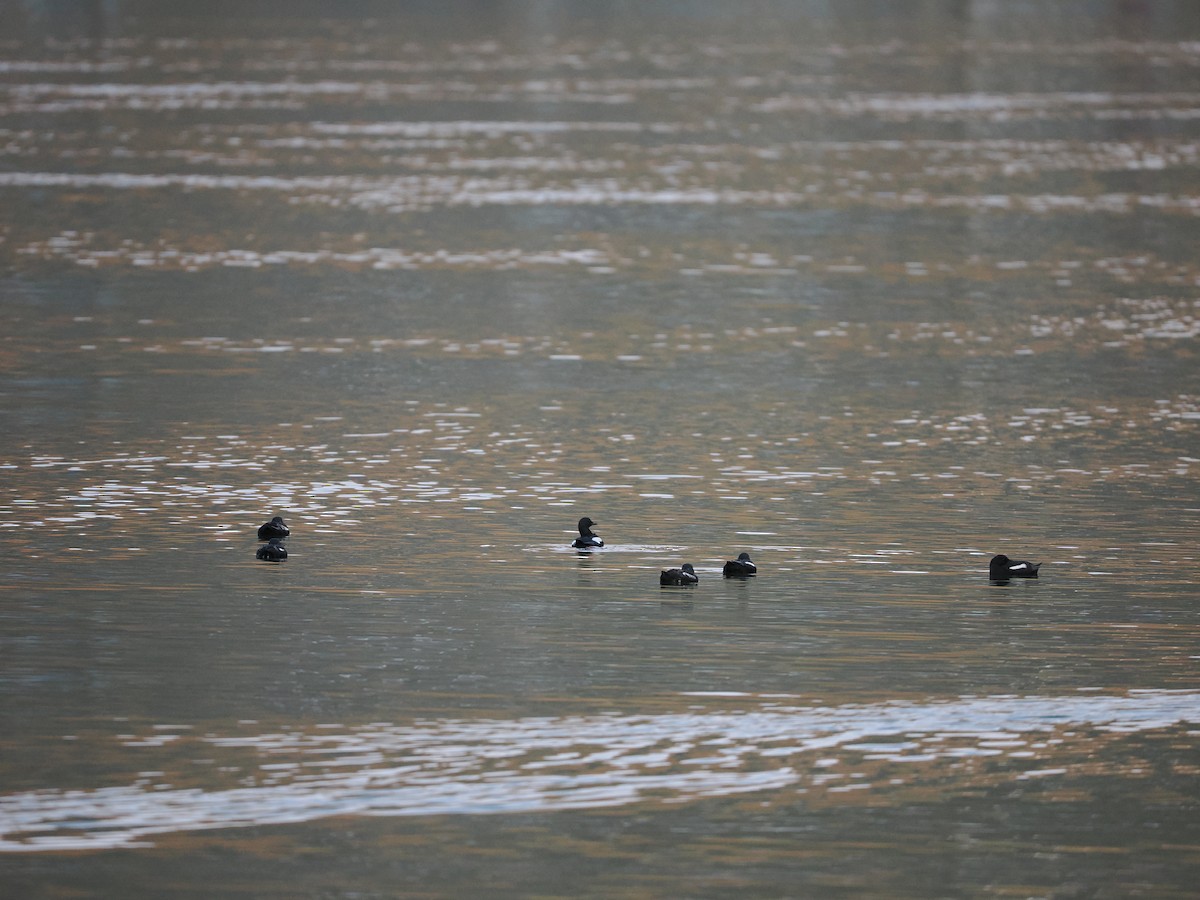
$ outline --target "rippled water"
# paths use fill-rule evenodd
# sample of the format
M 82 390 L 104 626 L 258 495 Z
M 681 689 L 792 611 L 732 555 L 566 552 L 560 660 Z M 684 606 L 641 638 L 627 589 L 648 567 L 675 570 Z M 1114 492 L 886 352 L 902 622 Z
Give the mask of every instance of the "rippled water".
M 314 732 L 191 736 L 189 726 L 160 725 L 146 735 L 116 735 L 119 746 L 141 750 L 139 762 L 175 767 L 185 744 L 192 766 L 217 772 L 140 771 L 131 785 L 94 790 L 36 791 L 7 795 L 0 803 L 13 839 L 0 844 L 2 850 L 71 850 L 142 845 L 140 839 L 163 832 L 291 823 L 348 815 L 461 815 L 601 808 L 635 803 L 647 797 L 670 803 L 734 794 L 787 790 L 797 794 L 818 793 L 826 803 L 838 794 L 859 790 L 901 795 L 937 770 L 959 766 L 961 761 L 1001 757 L 1011 768 L 998 778 L 1015 783 L 1069 775 L 1070 766 L 1044 767 L 1040 760 L 1078 751 L 1075 728 L 1090 728 L 1089 754 L 1118 736 L 1176 728 L 1195 713 L 1196 693 L 1139 692 L 1127 697 L 992 697 L 929 705 L 896 704 L 808 708 L 789 707 L 783 698 L 738 698 L 761 704 L 760 710 L 640 715 L 441 722 L 402 727 L 376 722 L 343 733 L 339 725 L 317 725 Z M 250 774 L 241 752 L 248 749 L 263 759 Z M 223 777 L 239 786 L 216 790 L 211 783 Z M 227 754 L 239 765 L 218 765 Z
M 23 7 L 0 49 L 0 877 L 21 895 L 556 896 L 1190 896 L 1195 881 L 1198 439 L 1200 16 L 1184 3 L 938 4 L 668 4 L 635 13 L 618 4 L 522 3 L 355 11 L 314 2 L 288 12 L 251 5 L 242 19 L 163 8 Z M 256 561 L 255 527 L 278 513 L 292 526 L 284 563 Z M 988 584 L 986 562 L 997 551 L 1043 563 L 1039 580 Z M 580 515 L 594 518 L 607 548 L 579 555 L 568 546 Z M 746 549 L 760 566 L 756 579 L 723 580 L 720 565 Z M 660 589 L 659 569 L 693 562 L 698 586 Z

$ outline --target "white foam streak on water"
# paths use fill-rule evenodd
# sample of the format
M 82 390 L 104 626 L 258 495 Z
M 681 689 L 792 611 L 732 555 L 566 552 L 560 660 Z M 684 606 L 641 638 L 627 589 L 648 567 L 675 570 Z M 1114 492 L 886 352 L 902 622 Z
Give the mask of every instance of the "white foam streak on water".
M 883 788 L 834 771 L 837 749 L 895 763 L 934 764 L 975 756 L 1009 756 L 1015 777 L 1048 776 L 1047 759 L 1031 751 L 1040 736 L 1077 730 L 1134 733 L 1200 720 L 1200 691 L 1141 691 L 1119 696 L 985 697 L 919 704 L 900 702 L 827 708 L 787 706 L 780 697 L 745 711 L 708 711 L 642 716 L 607 715 L 472 721 L 447 720 L 403 726 L 373 724 L 337 733 L 282 732 L 248 736 L 205 736 L 206 754 L 257 752 L 262 759 L 258 783 L 228 790 L 172 789 L 157 772 L 137 784 L 86 791 L 32 790 L 0 797 L 0 852 L 49 851 L 143 846 L 151 834 L 295 823 L 342 815 L 467 815 L 586 809 L 635 803 L 652 793 L 662 802 L 676 803 L 741 793 L 818 786 L 809 770 L 822 767 L 819 783 L 845 778 L 856 791 Z
M 527 133 L 548 134 L 570 132 L 604 132 L 635 133 L 647 130 L 657 133 L 668 133 L 681 127 L 667 123 L 645 123 L 630 121 L 600 122 L 544 121 L 401 121 L 362 123 L 339 123 L 315 122 L 310 125 L 315 133 L 343 135 L 402 135 L 408 137 L 439 137 L 469 135 L 500 135 Z
M 1146 115 L 1154 115 L 1164 107 L 1181 107 L 1190 112 L 1200 100 L 1200 95 L 1185 92 L 1167 93 L 1052 92 L 1003 94 L 975 92 L 938 94 L 852 94 L 838 98 L 818 97 L 796 94 L 783 95 L 762 101 L 754 107 L 761 112 L 802 112 L 854 116 L 869 114 L 903 119 L 982 117 L 1002 120 L 1023 116 L 1035 116 L 1049 111 L 1078 110 L 1087 111 L 1098 117 L 1112 114 L 1117 110 L 1147 110 Z

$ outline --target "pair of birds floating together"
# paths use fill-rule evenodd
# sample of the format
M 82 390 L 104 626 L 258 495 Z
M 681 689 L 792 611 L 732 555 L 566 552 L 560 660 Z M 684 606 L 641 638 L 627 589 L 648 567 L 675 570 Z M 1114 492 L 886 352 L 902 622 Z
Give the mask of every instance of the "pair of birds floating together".
M 989 577 L 991 581 L 1005 583 L 1014 578 L 1037 578 L 1040 565 L 1021 560 L 1013 560 L 1002 553 L 992 558 L 989 565 Z M 670 568 L 660 572 L 660 586 L 677 586 L 694 585 L 698 583 L 698 578 L 691 563 L 685 563 L 679 568 Z M 596 522 L 585 516 L 578 523 L 580 535 L 572 543 L 572 547 L 582 550 L 588 550 L 605 547 L 603 540 L 591 530 Z M 742 552 L 736 560 L 726 561 L 722 574 L 726 577 L 747 577 L 756 575 L 757 570 L 748 553 Z
M 685 563 L 679 568 L 672 568 L 660 571 L 660 586 L 685 586 L 697 584 L 699 580 L 691 563 Z M 725 578 L 744 578 L 755 576 L 758 569 L 747 552 L 741 552 L 736 560 L 726 561 L 722 571 Z
M 699 580 L 691 563 L 685 563 L 679 568 L 672 568 L 660 571 L 660 586 L 684 586 L 697 584 Z M 573 540 L 571 547 L 581 550 L 590 550 L 604 547 L 604 541 L 592 531 L 595 522 L 588 517 L 582 517 L 578 524 L 579 536 Z M 742 552 L 736 560 L 727 561 L 723 568 L 723 575 L 728 578 L 739 577 L 743 578 L 756 575 L 757 569 L 748 553 Z
M 290 535 L 290 530 L 281 516 L 275 516 L 272 520 L 260 526 L 257 533 L 259 540 L 268 542 L 257 550 L 256 555 L 257 559 L 277 562 L 286 559 L 288 554 L 281 541 Z
M 685 563 L 679 568 L 672 568 L 660 571 L 660 586 L 685 586 L 697 584 L 699 579 L 691 563 Z M 723 575 L 727 578 L 744 578 L 755 576 L 758 569 L 747 552 L 741 552 L 736 560 L 728 560 L 723 567 Z

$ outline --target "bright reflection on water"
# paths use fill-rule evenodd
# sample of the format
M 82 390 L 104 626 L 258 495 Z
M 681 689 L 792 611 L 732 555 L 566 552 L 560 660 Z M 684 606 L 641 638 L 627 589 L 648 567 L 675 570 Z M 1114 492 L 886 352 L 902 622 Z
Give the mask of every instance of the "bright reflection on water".
M 318 725 L 313 732 L 193 736 L 187 727 L 157 726 L 151 734 L 119 736 L 122 747 L 135 748 L 146 765 L 162 766 L 153 749 L 167 747 L 166 766 L 178 760 L 179 746 L 240 786 L 217 790 L 173 784 L 196 777 L 189 772 L 144 771 L 135 784 L 89 791 L 37 791 L 0 797 L 0 850 L 70 850 L 140 845 L 156 833 L 302 822 L 334 816 L 510 813 L 608 807 L 648 800 L 662 804 L 766 790 L 831 795 L 852 791 L 883 792 L 893 804 L 919 781 L 942 777 L 971 757 L 1003 757 L 1008 763 L 1002 778 L 1015 783 L 1066 775 L 1070 767 L 1058 765 L 1066 752 L 1079 753 L 1077 729 L 1090 729 L 1087 753 L 1095 755 L 1118 736 L 1167 728 L 1193 720 L 1200 698 L 1193 692 L 1138 692 L 1126 697 L 986 697 L 944 703 L 792 708 L 785 697 L 750 699 L 758 709 L 741 712 L 694 711 L 684 714 L 439 722 L 400 727 L 375 722 L 344 733 L 335 725 Z M 261 761 L 254 768 L 235 754 L 246 747 Z
M 213 895 L 564 895 L 1187 896 L 1195 891 L 1195 785 L 1200 339 L 1200 18 L 1189 4 L 1112 1 L 1038 7 L 988 3 L 729 4 L 473 3 L 470 17 L 412 3 L 363 19 L 319 2 L 288 13 L 250 3 L 237 20 L 154 4 L 17 4 L 0 44 L 0 875 L 14 895 L 162 896 L 186 880 Z M 278 513 L 293 529 L 284 563 L 256 561 L 255 527 Z M 987 559 L 999 552 L 1043 563 L 1039 580 L 989 585 Z M 568 546 L 581 515 L 593 517 L 607 548 L 579 555 Z M 659 588 L 658 571 L 690 561 L 701 578 L 694 588 Z M 760 566 L 756 579 L 723 580 L 721 565 L 746 550 Z

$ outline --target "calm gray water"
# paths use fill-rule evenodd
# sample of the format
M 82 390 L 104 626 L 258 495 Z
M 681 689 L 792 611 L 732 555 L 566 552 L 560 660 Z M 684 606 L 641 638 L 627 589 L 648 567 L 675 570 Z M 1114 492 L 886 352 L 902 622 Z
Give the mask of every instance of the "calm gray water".
M 333 4 L 312 1 L 188 15 L 185 3 L 8 4 L 0 48 L 0 876 L 4 896 L 1186 897 L 1200 878 L 1196 565 L 1200 562 L 1200 10 L 1187 2 L 659 3 Z M 278 513 L 292 526 L 285 563 L 256 561 L 255 527 Z M 990 585 L 986 561 L 997 552 L 1042 562 L 1040 579 Z M 584 514 L 609 546 L 581 556 L 568 545 Z M 723 580 L 720 565 L 745 549 L 760 565 L 756 579 Z M 660 589 L 658 571 L 694 563 L 695 588 Z

